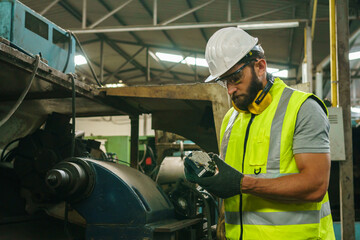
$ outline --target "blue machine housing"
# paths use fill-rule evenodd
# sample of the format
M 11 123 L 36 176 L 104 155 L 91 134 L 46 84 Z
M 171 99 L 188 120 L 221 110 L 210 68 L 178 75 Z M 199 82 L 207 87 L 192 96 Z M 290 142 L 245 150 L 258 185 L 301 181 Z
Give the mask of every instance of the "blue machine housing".
M 0 37 L 5 38 L 18 48 L 31 55 L 35 55 L 41 53 L 41 56 L 48 61 L 48 65 L 60 71 L 63 71 L 67 61 L 68 61 L 65 73 L 74 72 L 75 68 L 74 58 L 75 54 L 75 38 L 61 28 L 42 16 L 16 0 L 0 0 Z
M 93 169 L 95 174 L 95 184 L 90 196 L 77 203 L 72 204 L 72 207 L 77 210 L 79 214 L 83 216 L 86 221 L 86 239 L 153 239 L 155 227 L 168 221 L 174 219 L 174 207 L 162 190 L 154 181 L 144 174 L 132 168 L 123 165 L 107 162 L 88 159 L 82 159 L 89 163 Z

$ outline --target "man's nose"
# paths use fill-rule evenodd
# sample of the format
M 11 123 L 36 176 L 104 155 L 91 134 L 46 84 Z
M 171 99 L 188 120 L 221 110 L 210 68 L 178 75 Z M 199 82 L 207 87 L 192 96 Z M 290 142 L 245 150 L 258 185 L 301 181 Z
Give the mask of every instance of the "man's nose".
M 227 87 L 228 94 L 231 95 L 237 90 L 236 85 L 228 84 Z

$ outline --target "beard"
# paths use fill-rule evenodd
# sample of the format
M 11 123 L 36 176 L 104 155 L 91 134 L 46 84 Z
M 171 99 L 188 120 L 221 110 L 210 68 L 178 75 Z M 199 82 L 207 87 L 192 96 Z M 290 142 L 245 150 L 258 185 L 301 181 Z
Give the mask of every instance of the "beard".
M 238 95 L 234 95 L 237 93 L 234 93 L 231 97 L 231 98 L 234 103 L 236 107 L 243 111 L 248 111 L 248 107 L 255 99 L 259 91 L 260 91 L 264 88 L 263 87 L 262 83 L 258 77 L 257 77 L 253 67 L 252 66 L 251 72 L 252 76 L 251 77 L 251 82 L 245 94 Z

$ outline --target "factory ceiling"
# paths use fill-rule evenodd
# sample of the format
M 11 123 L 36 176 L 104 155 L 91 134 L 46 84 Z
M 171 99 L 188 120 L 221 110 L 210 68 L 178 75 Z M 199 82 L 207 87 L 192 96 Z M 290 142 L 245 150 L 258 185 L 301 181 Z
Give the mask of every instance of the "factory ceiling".
M 314 31 L 312 47 L 314 69 L 328 57 L 330 49 L 329 42 L 329 4 L 327 0 L 261 0 L 257 1 L 245 0 L 128 0 L 22 0 L 23 3 L 61 27 L 73 31 L 79 39 L 94 67 L 97 74 L 104 84 L 119 83 L 130 85 L 155 84 L 174 84 L 181 83 L 202 82 L 209 74 L 207 67 L 201 66 L 206 42 L 215 31 L 222 27 L 240 25 L 252 35 L 258 38 L 265 51 L 269 66 L 281 70 L 289 70 L 288 80 L 299 80 L 301 75 L 301 67 L 304 57 L 304 30 L 306 26 L 314 27 Z M 349 23 L 352 49 L 360 52 L 360 0 L 349 0 Z M 92 75 L 86 64 L 77 66 L 77 73 L 89 79 Z M 360 77 L 360 61 L 351 61 L 351 72 L 353 77 Z M 172 62 L 161 60 L 165 54 L 181 55 Z M 316 21 L 312 22 L 314 6 L 316 10 Z M 324 64 L 325 78 L 329 67 Z M 195 59 L 199 62 L 194 66 Z

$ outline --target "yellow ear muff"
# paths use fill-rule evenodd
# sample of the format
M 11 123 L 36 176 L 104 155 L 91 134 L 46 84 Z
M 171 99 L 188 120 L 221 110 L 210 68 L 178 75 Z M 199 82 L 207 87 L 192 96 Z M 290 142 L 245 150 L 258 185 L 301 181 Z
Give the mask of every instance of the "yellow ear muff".
M 236 111 L 240 112 L 241 113 L 246 113 L 249 111 L 245 111 L 238 108 L 232 100 L 232 105 Z
M 262 113 L 271 103 L 272 101 L 272 97 L 270 93 L 267 93 L 263 99 L 259 104 L 255 103 L 255 100 L 248 106 L 249 112 L 250 112 L 257 115 Z M 255 99 L 256 99 L 258 98 L 262 91 L 261 92 L 260 90 Z
M 261 94 L 262 90 L 261 91 L 260 90 L 255 98 L 255 99 L 248 107 L 248 111 L 241 110 L 237 107 L 233 101 L 232 100 L 232 105 L 236 111 L 244 113 L 250 112 L 256 115 L 260 114 L 269 106 L 272 101 L 272 97 L 270 93 L 267 93 L 263 99 L 259 104 L 255 103 L 255 101 L 259 96 Z

